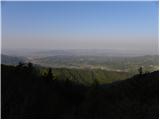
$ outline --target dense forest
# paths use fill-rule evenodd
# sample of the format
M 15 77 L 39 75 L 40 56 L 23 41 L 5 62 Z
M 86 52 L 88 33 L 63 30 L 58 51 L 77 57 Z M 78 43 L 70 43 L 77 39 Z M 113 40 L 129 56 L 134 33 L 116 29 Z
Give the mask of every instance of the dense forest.
M 158 118 L 159 116 L 159 71 L 148 73 L 141 73 L 127 79 L 106 84 L 100 84 L 97 78 L 93 77 L 92 83 L 86 85 L 81 83 L 76 80 L 64 79 L 63 74 L 61 74 L 61 79 L 56 77 L 54 73 L 50 67 L 45 72 L 45 74 L 42 74 L 40 68 L 36 67 L 31 63 L 25 64 L 21 63 L 17 66 L 1 65 L 1 73 L 2 79 L 1 83 L 2 89 L 1 103 L 2 109 L 2 118 L 66 118 Z

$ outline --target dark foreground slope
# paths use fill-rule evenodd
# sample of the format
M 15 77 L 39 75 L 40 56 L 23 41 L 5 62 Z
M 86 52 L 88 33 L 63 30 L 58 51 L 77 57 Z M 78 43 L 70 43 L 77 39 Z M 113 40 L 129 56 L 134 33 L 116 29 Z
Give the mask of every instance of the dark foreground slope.
M 96 81 L 90 86 L 85 86 L 81 84 L 68 80 L 56 80 L 56 78 L 53 79 L 52 75 L 50 71 L 44 76 L 40 75 L 40 73 L 30 64 L 26 65 L 28 66 L 20 65 L 16 67 L 1 65 L 2 73 L 2 118 L 158 118 L 159 110 L 159 75 L 158 71 L 141 75 L 137 75 L 131 78 L 126 80 L 105 85 L 99 85 Z

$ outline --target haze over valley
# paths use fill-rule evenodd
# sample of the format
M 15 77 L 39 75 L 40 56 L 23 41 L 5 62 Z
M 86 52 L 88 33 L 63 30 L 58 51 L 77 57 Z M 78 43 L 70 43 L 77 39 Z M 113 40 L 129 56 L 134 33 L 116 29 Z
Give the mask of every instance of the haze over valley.
M 8 60 L 7 57 L 17 57 L 17 65 L 20 62 L 31 62 L 35 64 L 49 67 L 58 68 L 62 67 L 67 68 L 79 68 L 79 69 L 83 68 L 98 69 L 111 70 L 124 71 L 128 72 L 130 68 L 135 69 L 142 66 L 148 69 L 145 71 L 150 70 L 148 71 L 158 69 L 158 55 L 145 55 L 138 53 L 129 52 L 125 51 L 108 50 L 102 49 L 104 50 L 97 50 L 93 49 L 89 50 L 85 49 L 81 50 L 76 49 L 74 50 L 52 50 L 36 51 L 32 50 L 22 53 L 26 50 L 16 51 L 2 50 L 2 59 L 2 63 L 8 64 L 12 64 L 16 59 L 14 61 L 14 59 L 10 61 L 11 63 L 10 63 L 4 60 Z

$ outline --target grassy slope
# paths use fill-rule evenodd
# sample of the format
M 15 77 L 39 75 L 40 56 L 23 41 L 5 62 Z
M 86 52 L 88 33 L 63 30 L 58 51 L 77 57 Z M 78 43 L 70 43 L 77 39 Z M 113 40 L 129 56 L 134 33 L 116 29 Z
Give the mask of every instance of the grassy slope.
M 110 83 L 117 80 L 122 80 L 127 78 L 131 75 L 129 73 L 125 72 L 109 71 L 97 69 L 75 69 L 59 68 L 53 68 L 52 71 L 53 69 L 53 74 L 56 78 L 60 80 L 63 79 L 76 80 L 76 81 L 81 83 L 88 84 L 92 83 L 94 79 L 99 80 L 97 81 L 101 84 L 107 83 Z M 44 75 L 47 71 L 47 69 L 45 68 L 41 68 L 42 75 L 43 73 Z

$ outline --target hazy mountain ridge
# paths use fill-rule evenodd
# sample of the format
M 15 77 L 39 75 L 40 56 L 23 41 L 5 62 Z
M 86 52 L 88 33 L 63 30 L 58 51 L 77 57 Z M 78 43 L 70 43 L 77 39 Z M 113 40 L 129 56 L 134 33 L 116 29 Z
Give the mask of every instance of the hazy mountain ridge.
M 2 54 L 1 57 L 1 64 L 12 65 L 17 65 L 21 62 L 25 62 L 26 58 L 22 57 L 11 56 Z
M 16 49 L 18 50 L 14 49 L 2 49 L 2 53 L 5 54 L 9 55 L 14 56 L 34 57 L 34 56 L 41 57 L 57 56 L 59 55 L 76 56 L 102 56 L 100 57 L 106 56 L 113 57 L 111 56 L 116 57 L 129 57 L 144 56 L 149 55 L 147 54 L 143 51 L 138 51 L 137 49 L 137 51 L 118 49 L 54 49 L 49 50 L 33 49 Z M 155 54 L 151 53 L 153 54 L 149 54 L 150 55 L 157 55 L 159 54 Z
M 54 50 L 50 51 L 42 51 L 34 52 L 22 57 L 23 56 L 16 56 L 13 60 L 13 57 L 9 58 L 9 55 L 5 56 L 3 54 L 2 59 L 2 63 L 5 64 L 16 64 L 21 61 L 30 62 L 42 66 L 57 68 L 67 68 L 86 69 L 100 69 L 110 71 L 118 71 L 131 72 L 136 73 L 138 68 L 142 66 L 144 67 L 144 71 L 146 72 L 158 70 L 159 68 L 159 56 L 157 55 L 134 56 L 120 56 L 122 57 L 116 56 L 107 56 L 107 54 L 103 55 L 97 54 L 96 55 L 96 51 L 94 55 L 93 56 L 93 51 L 89 50 L 85 52 L 85 50 L 79 50 L 75 51 L 71 50 L 63 51 L 65 50 Z M 103 50 L 97 52 L 98 53 L 102 51 L 103 53 Z M 83 54 L 80 53 L 82 52 Z

